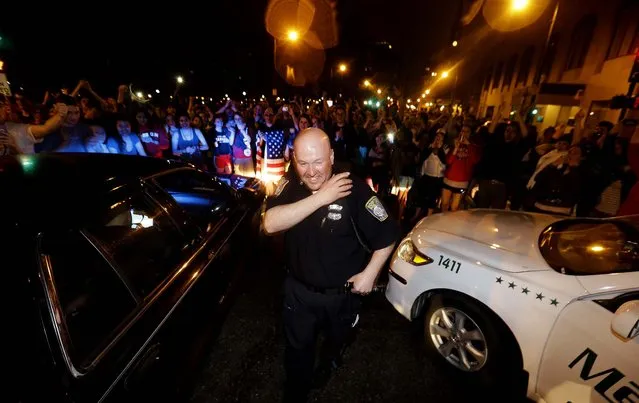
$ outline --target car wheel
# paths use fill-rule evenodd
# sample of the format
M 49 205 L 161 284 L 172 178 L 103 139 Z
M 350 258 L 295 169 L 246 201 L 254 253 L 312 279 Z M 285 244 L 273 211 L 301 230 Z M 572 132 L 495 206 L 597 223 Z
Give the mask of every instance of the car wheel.
M 496 386 L 497 381 L 500 385 L 511 384 L 513 388 L 521 390 L 521 379 L 518 375 L 524 372 L 519 348 L 511 333 L 496 315 L 480 303 L 458 295 L 438 295 L 432 299 L 424 318 L 424 344 L 431 354 L 439 357 L 460 374 L 489 387 Z

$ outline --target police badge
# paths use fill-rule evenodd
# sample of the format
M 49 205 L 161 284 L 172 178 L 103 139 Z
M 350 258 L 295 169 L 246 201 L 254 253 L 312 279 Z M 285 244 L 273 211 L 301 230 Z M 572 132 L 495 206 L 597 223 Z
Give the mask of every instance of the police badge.
M 385 209 L 381 202 L 377 197 L 378 196 L 373 196 L 366 202 L 365 206 L 368 211 L 372 215 L 381 222 L 385 221 L 388 217 L 388 214 Z

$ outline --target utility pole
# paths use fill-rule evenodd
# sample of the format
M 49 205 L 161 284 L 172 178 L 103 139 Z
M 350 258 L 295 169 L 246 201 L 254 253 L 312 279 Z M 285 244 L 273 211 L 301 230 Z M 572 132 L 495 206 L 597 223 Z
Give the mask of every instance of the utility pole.
M 553 33 L 557 18 L 559 10 L 560 4 L 560 0 L 556 0 L 556 2 L 553 14 L 547 35 L 544 48 L 540 60 L 534 79 L 533 84 L 540 84 L 541 77 L 542 73 L 542 69 L 544 69 L 547 61 L 547 55 L 550 45 L 551 38 Z

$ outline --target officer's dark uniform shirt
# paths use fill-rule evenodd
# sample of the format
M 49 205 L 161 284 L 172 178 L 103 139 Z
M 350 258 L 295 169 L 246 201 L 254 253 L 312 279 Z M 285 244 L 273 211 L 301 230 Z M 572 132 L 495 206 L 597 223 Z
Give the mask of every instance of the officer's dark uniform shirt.
M 362 243 L 371 251 L 382 249 L 394 243 L 399 235 L 398 227 L 375 194 L 366 183 L 358 178 L 351 176 L 353 183 L 352 191 L 350 195 L 320 208 L 308 217 L 286 232 L 285 237 L 288 270 L 293 277 L 302 283 L 316 287 L 335 288 L 343 286 L 349 278 L 363 270 L 368 262 L 369 254 Z M 309 196 L 313 193 L 305 187 L 293 172 L 289 172 L 282 178 L 274 195 L 266 199 L 266 209 L 281 205 L 292 204 Z

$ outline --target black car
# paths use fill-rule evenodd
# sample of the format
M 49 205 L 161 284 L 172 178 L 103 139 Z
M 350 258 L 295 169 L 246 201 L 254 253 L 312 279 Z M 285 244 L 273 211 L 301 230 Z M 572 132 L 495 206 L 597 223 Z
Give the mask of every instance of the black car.
M 187 164 L 152 158 L 93 154 L 51 154 L 0 158 L 1 215 L 0 220 L 4 307 L 4 364 L 7 386 L 3 388 L 1 400 L 27 402 L 176 401 L 188 388 L 206 345 L 223 318 L 224 306 L 244 260 L 254 255 L 258 234 L 259 212 L 264 193 L 258 181 L 234 177 L 216 178 Z

